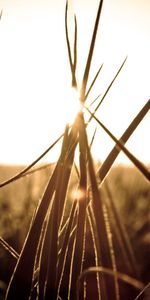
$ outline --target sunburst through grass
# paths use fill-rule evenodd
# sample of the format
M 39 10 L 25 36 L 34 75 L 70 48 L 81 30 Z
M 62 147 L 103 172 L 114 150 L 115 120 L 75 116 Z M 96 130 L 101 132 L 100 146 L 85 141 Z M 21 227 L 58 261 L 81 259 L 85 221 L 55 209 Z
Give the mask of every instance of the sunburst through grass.
M 123 300 L 128 298 L 126 291 L 127 287 L 134 299 L 144 286 L 134 265 L 136 261 L 129 241 L 125 238 L 121 223 L 108 190 L 102 191 L 101 185 L 121 149 L 148 180 L 150 179 L 149 170 L 130 153 L 124 145 L 149 110 L 150 103 L 149 101 L 133 121 L 119 140 L 109 130 L 95 115 L 97 110 L 115 79 L 115 77 L 94 112 L 91 112 L 91 108 L 85 106 L 90 91 L 95 83 L 101 67 L 88 88 L 88 81 L 100 18 L 102 10 L 103 1 L 100 1 L 96 18 L 92 37 L 80 91 L 78 86 L 76 76 L 77 54 L 77 21 L 74 17 L 75 30 L 73 52 L 71 49 L 68 32 L 68 2 L 66 3 L 65 22 L 67 46 L 72 78 L 71 94 L 67 96 L 72 108 L 67 113 L 71 119 L 68 123 L 62 136 L 63 139 L 59 158 L 54 167 L 45 190 L 33 217 L 26 239 L 19 257 L 15 257 L 17 262 L 6 292 L 6 300 L 19 299 L 23 300 L 32 299 L 43 300 L 68 299 L 72 300 L 76 299 Z M 89 142 L 87 127 L 91 120 L 95 120 L 104 130 L 116 143 L 115 147 L 97 172 L 91 152 L 92 143 Z M 75 166 L 76 173 L 76 193 L 70 194 L 75 197 L 69 201 L 69 191 Z M 4 183 L 1 187 L 23 176 L 42 156 L 42 155 L 27 168 L 12 179 Z M 75 164 L 75 156 L 77 145 L 79 150 L 78 161 L 78 168 Z M 123 263 L 120 271 L 116 247 L 120 248 L 119 259 Z M 88 111 L 89 119 L 85 121 L 83 109 Z M 114 238 L 116 233 L 114 224 L 119 224 L 117 228 L 119 239 Z M 13 253 L 12 249 L 7 245 L 9 252 Z M 113 214 L 114 221 L 110 219 Z M 117 73 L 118 75 L 124 63 Z M 91 243 L 89 248 L 88 239 Z M 92 137 L 95 138 L 95 132 Z

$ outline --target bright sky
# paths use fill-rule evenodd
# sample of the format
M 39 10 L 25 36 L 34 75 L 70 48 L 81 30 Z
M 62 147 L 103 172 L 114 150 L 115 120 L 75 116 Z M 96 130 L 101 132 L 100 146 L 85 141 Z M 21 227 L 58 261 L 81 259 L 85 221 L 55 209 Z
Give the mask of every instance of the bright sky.
M 0 23 L 0 122 L 1 133 L 0 163 L 30 163 L 39 155 L 63 132 L 66 121 L 74 110 L 70 97 L 70 87 L 71 79 L 66 46 L 64 20 L 65 0 L 0 0 L 0 10 L 3 9 L 3 14 Z M 90 100 L 94 100 L 98 94 L 102 94 L 119 67 L 124 58 L 128 55 L 128 59 L 122 71 L 97 114 L 118 139 L 134 117 L 150 97 L 150 0 L 104 0 L 103 12 L 98 33 L 91 71 L 91 81 L 102 62 L 104 63 L 103 70 L 94 87 Z M 84 67 L 88 52 L 90 39 L 99 2 L 98 0 L 74 0 L 74 8 L 77 14 L 78 28 L 78 78 L 79 84 L 83 75 Z M 147 115 L 142 123 L 127 144 L 128 149 L 142 161 L 150 164 L 150 148 L 148 140 L 149 116 Z M 93 151 L 99 159 L 104 160 L 114 144 L 104 132 L 98 129 Z M 46 158 L 52 162 L 56 157 L 56 151 L 52 151 Z M 122 153 L 118 158 L 117 162 L 129 162 Z M 67 110 L 71 101 L 71 111 Z M 95 128 L 94 124 L 89 127 Z

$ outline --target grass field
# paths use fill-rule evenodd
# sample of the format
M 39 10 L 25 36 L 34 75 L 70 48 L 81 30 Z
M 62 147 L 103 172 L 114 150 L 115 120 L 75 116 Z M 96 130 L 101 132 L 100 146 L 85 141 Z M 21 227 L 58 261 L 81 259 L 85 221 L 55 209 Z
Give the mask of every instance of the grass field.
M 149 222 L 150 220 L 150 206 L 149 202 L 150 196 L 149 184 L 147 182 L 136 168 L 121 165 L 113 168 L 107 178 L 108 185 L 119 217 L 123 226 L 125 233 L 128 237 L 135 257 L 137 271 L 140 275 L 141 281 L 146 285 L 150 280 L 149 265 L 150 247 Z M 17 253 L 20 253 L 29 228 L 33 212 L 39 200 L 42 196 L 43 190 L 49 179 L 49 175 L 54 167 L 46 165 L 47 167 L 25 177 L 3 188 L 0 195 L 0 212 L 1 216 L 0 221 L 0 236 L 15 249 Z M 16 259 L 1 244 L 0 249 L 0 265 L 1 299 L 5 299 L 2 297 L 11 277 L 16 261 Z M 0 176 L 1 182 L 10 176 L 15 174 L 22 169 L 22 167 L 8 166 L 1 165 L 0 170 Z M 87 251 L 86 258 L 90 267 L 94 264 L 94 256 L 92 246 L 91 238 L 87 230 Z M 124 271 L 124 264 L 129 263 L 123 261 L 121 253 L 122 251 L 119 246 L 115 247 L 116 255 L 119 271 Z M 124 284 L 124 290 L 122 286 L 124 296 L 120 299 L 133 299 L 130 295 L 134 292 L 136 296 L 137 291 L 132 291 L 129 285 Z M 72 193 L 76 180 L 76 174 L 75 173 L 69 194 L 68 213 L 70 209 L 72 199 Z M 114 241 L 118 246 L 118 242 L 116 239 L 117 232 L 114 232 Z M 113 225 L 114 219 L 113 214 L 111 217 Z

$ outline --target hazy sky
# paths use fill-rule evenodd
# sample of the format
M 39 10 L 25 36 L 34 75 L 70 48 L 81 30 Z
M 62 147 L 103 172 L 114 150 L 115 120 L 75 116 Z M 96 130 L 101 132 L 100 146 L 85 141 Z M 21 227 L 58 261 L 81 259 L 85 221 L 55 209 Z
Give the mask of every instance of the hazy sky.
M 68 109 L 70 102 L 70 84 L 71 80 L 66 46 L 64 22 L 65 0 L 0 0 L 0 10 L 3 9 L 3 14 L 0 24 L 0 102 L 1 106 L 0 115 L 1 140 L 0 155 L 0 163 L 29 163 L 47 147 L 63 132 L 66 120 L 71 113 Z M 150 0 L 105 0 L 93 60 L 90 81 L 100 65 L 104 63 L 103 70 L 96 83 L 90 100 L 94 99 L 99 93 L 103 93 L 126 55 L 128 55 L 127 63 L 97 114 L 114 134 L 119 138 L 129 123 L 150 97 L 150 13 Z M 78 78 L 79 84 L 83 75 L 84 67 L 88 52 L 90 39 L 99 1 L 74 0 L 74 8 L 77 15 L 78 25 Z M 150 147 L 148 141 L 148 130 L 150 123 L 147 115 L 142 123 L 126 146 L 142 161 L 149 162 Z M 102 131 L 98 130 L 93 153 L 102 160 L 106 157 L 113 145 L 110 139 Z M 53 160 L 56 153 L 54 151 L 48 155 L 49 161 Z M 120 155 L 117 161 L 125 161 L 124 156 Z

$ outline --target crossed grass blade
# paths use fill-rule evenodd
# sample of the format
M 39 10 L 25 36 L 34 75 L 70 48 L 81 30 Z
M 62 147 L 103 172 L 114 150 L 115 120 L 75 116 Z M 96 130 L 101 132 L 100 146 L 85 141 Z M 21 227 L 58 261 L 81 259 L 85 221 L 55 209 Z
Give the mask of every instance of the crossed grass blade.
M 121 137 L 120 140 L 124 144 L 126 143 L 138 126 L 148 112 L 150 108 L 150 100 L 147 101 L 147 102 L 140 111 L 130 124 Z M 103 181 L 113 164 L 119 153 L 120 153 L 121 149 L 117 147 L 117 144 L 116 144 L 109 154 L 106 159 L 103 163 L 98 172 L 101 182 Z
M 143 163 L 141 162 L 127 149 L 122 142 L 122 140 L 117 140 L 117 139 L 99 119 L 86 107 L 87 110 L 96 121 L 103 129 L 111 138 L 117 145 L 125 154 L 139 170 L 145 177 L 146 178 L 150 181 L 150 174 L 149 170 L 145 167 Z

